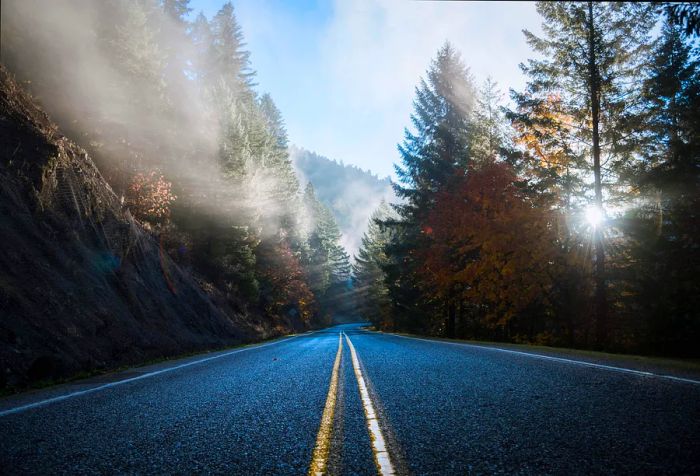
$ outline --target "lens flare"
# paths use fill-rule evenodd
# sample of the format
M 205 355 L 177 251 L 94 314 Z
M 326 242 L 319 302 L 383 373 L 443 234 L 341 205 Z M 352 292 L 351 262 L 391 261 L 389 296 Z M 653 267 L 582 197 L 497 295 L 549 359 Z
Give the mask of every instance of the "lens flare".
M 604 220 L 604 215 L 603 211 L 599 208 L 595 206 L 589 206 L 585 212 L 585 217 L 587 222 L 594 228 L 598 227 Z

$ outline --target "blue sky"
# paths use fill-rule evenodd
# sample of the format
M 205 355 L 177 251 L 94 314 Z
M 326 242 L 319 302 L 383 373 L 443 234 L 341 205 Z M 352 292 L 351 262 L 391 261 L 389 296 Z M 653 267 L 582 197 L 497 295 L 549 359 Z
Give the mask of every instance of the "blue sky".
M 415 86 L 440 46 L 448 39 L 458 48 L 478 83 L 490 75 L 497 81 L 505 96 L 510 87 L 521 89 L 526 82 L 517 65 L 532 55 L 520 31 L 524 28 L 540 33 L 540 21 L 533 2 L 456 2 L 381 0 L 315 0 L 293 1 L 271 0 L 234 0 L 233 5 L 250 51 L 252 64 L 257 73 L 258 91 L 270 93 L 284 116 L 291 142 L 331 158 L 353 164 L 382 176 L 393 175 L 392 163 L 400 161 L 395 145 L 403 139 L 403 130 L 409 123 Z M 191 0 L 192 16 L 202 11 L 211 19 L 225 0 Z

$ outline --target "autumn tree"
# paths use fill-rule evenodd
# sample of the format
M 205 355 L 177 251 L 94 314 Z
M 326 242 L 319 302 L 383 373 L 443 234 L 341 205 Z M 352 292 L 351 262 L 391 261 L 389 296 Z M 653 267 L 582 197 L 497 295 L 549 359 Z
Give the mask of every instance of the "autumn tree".
M 300 256 L 293 251 L 285 239 L 281 238 L 275 242 L 269 240 L 260 245 L 257 250 L 257 262 L 260 285 L 260 291 L 263 308 L 270 315 L 279 315 L 287 317 L 291 322 L 292 328 L 303 328 L 310 325 L 316 313 L 316 304 L 314 296 L 307 283 L 305 274 L 300 261 Z
M 467 172 L 457 171 L 448 188 L 438 194 L 436 205 L 427 218 L 424 228 L 430 239 L 430 246 L 423 251 L 425 258 L 421 273 L 433 292 L 440 296 L 456 295 L 460 305 L 460 315 L 468 319 L 463 328 L 471 337 L 485 330 L 489 332 L 500 331 L 512 339 L 513 321 L 528 310 L 531 316 L 548 308 L 547 298 L 552 287 L 557 250 L 555 233 L 549 225 L 551 219 L 547 210 L 537 207 L 517 185 L 517 178 L 511 167 L 503 162 L 491 161 L 482 165 L 471 166 Z
M 151 170 L 151 173 L 140 173 L 134 176 L 126 194 L 125 203 L 129 208 L 133 216 L 142 221 L 153 225 L 164 224 L 170 217 L 171 211 L 170 207 L 173 201 L 177 198 L 172 192 L 172 183 L 166 180 L 163 175 Z

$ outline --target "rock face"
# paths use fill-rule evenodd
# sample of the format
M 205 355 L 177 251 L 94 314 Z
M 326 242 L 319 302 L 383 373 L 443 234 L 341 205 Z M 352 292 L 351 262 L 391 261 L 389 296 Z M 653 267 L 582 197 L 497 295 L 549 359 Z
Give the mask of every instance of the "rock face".
M 4 68 L 0 67 L 0 390 L 20 388 L 34 381 L 71 376 L 83 371 L 121 366 L 151 359 L 249 341 L 284 332 L 284 328 L 271 328 L 265 319 L 252 317 L 225 307 L 216 296 L 205 293 L 194 278 L 181 269 L 162 251 L 154 237 L 131 218 L 84 150 L 60 134 L 57 128 L 20 88 Z

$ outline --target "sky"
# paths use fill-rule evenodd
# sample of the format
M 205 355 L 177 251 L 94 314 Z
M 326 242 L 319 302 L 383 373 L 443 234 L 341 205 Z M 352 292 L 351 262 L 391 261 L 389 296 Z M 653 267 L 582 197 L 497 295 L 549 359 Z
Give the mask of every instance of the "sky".
M 404 127 L 409 126 L 415 87 L 442 44 L 448 40 L 458 49 L 478 84 L 490 75 L 499 85 L 506 98 L 509 88 L 522 89 L 526 81 L 517 65 L 532 56 L 521 29 L 541 33 L 539 16 L 531 2 L 462 2 L 394 0 L 233 0 L 234 9 L 246 40 L 253 68 L 257 71 L 257 91 L 270 93 L 284 117 L 291 142 L 330 158 L 370 170 L 382 177 L 389 175 L 395 178 L 392 164 L 401 162 L 396 147 L 402 140 Z M 210 19 L 226 0 L 191 0 L 192 18 L 201 11 Z

